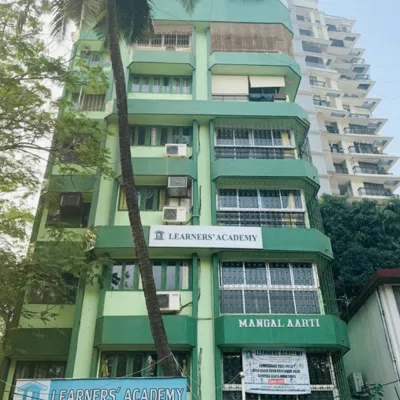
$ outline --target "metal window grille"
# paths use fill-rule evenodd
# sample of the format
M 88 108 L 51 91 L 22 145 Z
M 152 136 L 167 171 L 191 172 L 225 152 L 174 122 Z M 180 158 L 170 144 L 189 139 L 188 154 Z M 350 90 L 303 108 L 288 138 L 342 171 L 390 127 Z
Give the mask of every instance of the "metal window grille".
M 193 27 L 190 25 L 170 25 L 154 24 L 154 35 L 150 37 L 145 38 L 136 42 L 136 46 L 152 47 L 159 48 L 163 48 L 166 50 L 172 50 L 176 48 L 183 49 L 191 49 L 192 38 L 193 34 Z
M 80 103 L 76 107 L 82 111 L 104 111 L 105 103 L 105 95 L 103 94 L 96 95 L 92 94 L 83 94 L 80 99 Z M 79 94 L 74 94 L 72 98 L 72 102 L 77 102 L 79 97 Z
M 317 272 L 315 267 L 310 263 L 244 262 L 231 262 L 227 261 L 220 264 L 220 306 L 222 314 L 239 314 L 243 313 L 260 314 L 321 314 L 321 310 Z
M 329 353 L 308 353 L 307 357 L 310 379 L 311 389 L 312 393 L 308 395 L 297 396 L 289 395 L 262 395 L 246 393 L 245 399 L 242 398 L 240 373 L 243 369 L 242 364 L 242 356 L 240 351 L 233 353 L 223 353 L 222 360 L 222 374 L 223 400 L 315 400 L 333 400 L 335 397 L 335 375 L 331 357 Z M 351 398 L 350 397 L 341 397 L 344 399 Z
M 210 23 L 211 43 L 211 53 L 218 52 L 280 52 L 292 55 L 292 39 L 290 31 L 282 25 L 278 24 L 252 24 L 230 23 Z

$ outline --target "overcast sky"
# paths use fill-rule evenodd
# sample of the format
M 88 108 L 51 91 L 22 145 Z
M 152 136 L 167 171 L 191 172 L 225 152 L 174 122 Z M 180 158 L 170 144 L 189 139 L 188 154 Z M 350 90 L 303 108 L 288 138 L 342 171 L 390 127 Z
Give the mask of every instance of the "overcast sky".
M 382 98 L 381 102 L 374 112 L 374 116 L 389 119 L 379 134 L 395 137 L 393 141 L 385 150 L 388 154 L 400 155 L 400 76 L 398 72 L 400 68 L 400 47 L 398 37 L 400 6 L 400 0 L 320 0 L 320 10 L 329 14 L 357 20 L 352 32 L 362 34 L 355 46 L 366 49 L 363 57 L 371 67 L 368 73 L 376 83 L 370 93 L 370 97 Z M 390 171 L 396 175 L 400 175 L 400 160 Z

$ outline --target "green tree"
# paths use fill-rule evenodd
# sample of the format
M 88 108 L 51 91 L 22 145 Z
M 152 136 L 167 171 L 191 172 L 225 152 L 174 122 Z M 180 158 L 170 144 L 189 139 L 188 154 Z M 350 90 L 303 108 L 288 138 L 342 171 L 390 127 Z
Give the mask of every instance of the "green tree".
M 144 293 L 150 326 L 156 349 L 165 376 L 176 376 L 176 366 L 168 342 L 158 302 L 155 284 L 139 210 L 137 199 L 137 190 L 135 182 L 130 147 L 130 134 L 128 120 L 128 113 L 127 94 L 125 82 L 125 73 L 121 57 L 120 40 L 130 45 L 147 34 L 152 34 L 151 2 L 147 0 L 128 1 L 124 0 L 107 0 L 103 1 L 89 0 L 56 0 L 50 5 L 54 15 L 54 34 L 63 34 L 68 23 L 72 21 L 80 27 L 85 25 L 94 26 L 100 37 L 104 37 L 108 47 L 115 83 L 118 124 L 120 159 L 122 178 L 125 189 L 129 220 L 139 268 L 142 280 Z M 179 0 L 188 13 L 194 8 L 195 0 Z
M 384 205 L 380 205 L 375 201 L 368 200 L 350 203 L 346 199 L 325 195 L 321 200 L 321 210 L 325 233 L 330 237 L 332 245 L 334 258 L 332 265 L 337 295 L 340 308 L 345 315 L 348 304 L 354 298 L 376 270 L 382 268 L 398 268 L 400 264 L 400 200 L 394 199 Z

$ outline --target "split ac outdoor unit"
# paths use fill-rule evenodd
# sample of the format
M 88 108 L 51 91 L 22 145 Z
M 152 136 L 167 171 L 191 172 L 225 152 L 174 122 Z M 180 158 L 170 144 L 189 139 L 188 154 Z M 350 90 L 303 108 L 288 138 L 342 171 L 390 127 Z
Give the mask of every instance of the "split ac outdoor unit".
M 176 313 L 180 311 L 180 293 L 178 292 L 167 292 L 163 293 L 157 293 L 158 303 L 159 303 L 160 311 L 163 313 Z
M 187 145 L 185 144 L 165 144 L 165 156 L 170 157 L 186 157 L 188 156 L 187 151 Z
M 363 391 L 364 384 L 362 376 L 362 374 L 358 372 L 356 373 L 351 373 L 347 378 L 350 390 L 352 395 L 356 395 Z
M 171 197 L 188 197 L 189 192 L 188 189 L 188 178 L 186 177 L 182 177 L 175 176 L 171 177 L 168 177 L 168 184 L 167 188 L 168 194 Z
M 67 207 L 69 207 L 80 208 L 82 204 L 82 198 L 80 193 L 65 193 L 61 195 L 60 206 L 60 208 Z
M 186 222 L 186 208 L 184 207 L 163 207 L 163 218 L 162 220 L 164 224 L 182 224 Z

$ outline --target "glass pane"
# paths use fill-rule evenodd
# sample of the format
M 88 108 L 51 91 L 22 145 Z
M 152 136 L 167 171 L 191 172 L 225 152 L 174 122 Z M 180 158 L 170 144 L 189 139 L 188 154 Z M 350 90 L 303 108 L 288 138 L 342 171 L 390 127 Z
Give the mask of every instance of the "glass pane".
M 145 206 L 145 210 L 153 210 L 155 207 L 155 193 L 156 189 L 152 188 L 147 188 L 146 191 Z
M 270 269 L 271 285 L 291 285 L 291 281 L 289 265 L 288 263 L 270 263 Z
M 177 376 L 188 377 L 190 377 L 190 358 L 188 353 L 175 353 L 174 351 L 174 356 L 177 363 Z
M 219 145 L 232 145 L 234 144 L 233 139 L 233 130 L 231 129 L 222 128 L 217 130 L 216 140 L 216 144 Z
M 187 264 L 183 263 L 181 263 L 179 271 L 180 271 L 179 284 L 179 288 L 182 289 L 189 289 L 189 267 Z
M 182 137 L 182 143 L 185 144 L 189 145 L 190 143 L 190 128 L 183 128 Z
M 263 208 L 274 209 L 281 209 L 281 205 L 280 194 L 279 190 L 260 190 L 261 203 L 261 207 Z
M 132 377 L 141 377 L 142 375 L 143 363 L 143 354 L 139 353 L 133 353 L 132 358 L 133 358 L 132 363 Z
M 242 393 L 239 391 L 224 391 L 223 394 L 223 400 L 242 400 Z
M 125 274 L 124 289 L 133 289 L 134 282 L 135 266 L 136 265 L 126 265 L 125 270 Z
M 281 146 L 283 145 L 282 132 L 277 130 L 274 130 L 273 133 L 273 142 L 274 146 Z
M 188 94 L 190 93 L 190 79 L 188 78 L 183 78 L 183 82 L 182 91 L 183 93 Z
M 157 355 L 155 354 L 149 354 L 145 360 L 145 366 L 146 370 L 142 372 L 142 376 L 147 377 L 153 377 L 157 376 Z
M 122 265 L 114 265 L 112 270 L 111 283 L 111 290 L 116 290 L 120 288 L 121 281 L 122 275 Z
M 330 362 L 328 354 L 307 354 L 308 365 L 310 378 L 310 385 L 317 385 L 319 384 L 324 385 L 331 384 L 332 382 L 330 370 Z
M 138 130 L 138 145 L 145 145 L 146 131 L 145 127 L 139 127 Z
M 149 92 L 149 78 L 147 77 L 142 77 L 142 82 L 141 91 L 144 92 Z
M 174 78 L 173 81 L 173 93 L 180 93 L 180 78 Z
M 302 204 L 301 195 L 299 190 L 281 190 L 282 202 L 282 206 L 285 210 L 287 208 L 294 209 L 303 209 Z
M 153 86 L 152 91 L 155 93 L 159 93 L 160 91 L 161 82 L 161 78 L 159 77 L 154 77 L 153 80 Z
M 300 314 L 320 314 L 320 308 L 318 294 L 316 291 L 294 291 L 297 313 Z
M 271 314 L 294 314 L 295 312 L 293 297 L 292 291 L 269 291 Z
M 265 314 L 269 313 L 268 296 L 268 291 L 262 291 L 244 290 L 245 302 L 245 312 L 248 313 L 265 313 Z
M 135 92 L 139 92 L 140 88 L 140 78 L 138 77 L 133 77 L 132 82 L 132 91 Z
M 117 364 L 115 377 L 122 377 L 126 375 L 126 371 L 127 357 L 125 353 L 119 353 L 117 359 Z
M 245 146 L 249 146 L 250 144 L 250 134 L 248 130 L 236 130 L 235 133 L 235 145 Z
M 167 268 L 166 271 L 166 289 L 168 290 L 172 290 L 177 289 L 176 284 L 176 267 L 175 262 L 168 262 Z
M 261 146 L 272 146 L 272 144 L 271 131 L 267 130 L 256 130 L 253 132 L 254 136 L 254 145 Z
M 189 45 L 189 36 L 187 35 L 177 35 L 177 45 L 181 47 L 188 47 Z
M 152 128 L 151 129 L 151 145 L 153 146 L 157 146 L 159 142 L 160 136 L 160 129 L 155 127 L 154 127 Z
M 237 202 L 237 193 L 236 189 L 221 189 L 219 192 L 219 208 L 236 208 L 238 207 Z
M 243 270 L 243 266 L 241 262 L 222 262 L 221 265 L 221 285 L 229 285 L 242 284 L 244 283 Z
M 161 289 L 162 281 L 162 265 L 160 264 L 153 264 L 153 272 L 156 289 Z
M 246 284 L 251 284 L 260 285 L 267 284 L 267 279 L 266 266 L 264 263 L 256 262 L 245 262 L 245 268 Z
M 178 37 L 174 34 L 170 35 L 165 35 L 164 38 L 164 45 L 167 46 L 175 46 L 176 44 L 177 38 Z
M 161 88 L 162 92 L 167 93 L 171 92 L 170 91 L 170 78 L 168 77 L 163 77 L 162 82 L 162 86 Z
M 241 353 L 223 353 L 223 384 L 240 384 L 241 382 L 240 373 L 243 369 L 242 364 L 242 358 Z
M 172 128 L 172 143 L 177 144 L 180 142 L 179 137 L 179 133 L 180 129 L 178 128 Z
M 242 189 L 244 190 L 238 190 L 239 198 L 239 207 L 242 208 L 258 208 L 258 201 L 257 190 L 248 190 Z
M 168 130 L 167 128 L 163 128 L 161 129 L 160 144 L 163 145 L 164 145 L 168 143 Z
M 99 375 L 101 377 L 111 377 L 112 367 L 113 363 L 116 358 L 116 354 L 114 353 L 103 353 L 102 362 L 101 360 Z
M 312 265 L 308 263 L 293 263 L 292 266 L 294 282 L 294 285 L 302 285 L 302 286 L 306 285 L 311 286 L 315 285 L 313 272 Z
M 243 313 L 243 307 L 242 290 L 220 290 L 220 306 L 222 314 L 233 313 Z

